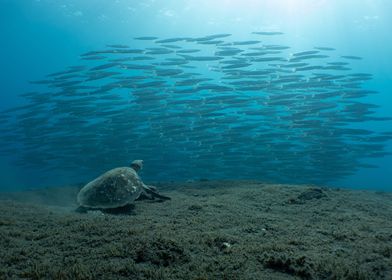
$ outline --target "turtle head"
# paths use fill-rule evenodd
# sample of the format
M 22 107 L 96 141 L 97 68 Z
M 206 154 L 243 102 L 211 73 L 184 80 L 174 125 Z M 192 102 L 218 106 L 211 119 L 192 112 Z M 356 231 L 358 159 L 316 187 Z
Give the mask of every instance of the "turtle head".
M 135 160 L 131 163 L 130 167 L 134 169 L 137 172 L 143 168 L 143 160 Z

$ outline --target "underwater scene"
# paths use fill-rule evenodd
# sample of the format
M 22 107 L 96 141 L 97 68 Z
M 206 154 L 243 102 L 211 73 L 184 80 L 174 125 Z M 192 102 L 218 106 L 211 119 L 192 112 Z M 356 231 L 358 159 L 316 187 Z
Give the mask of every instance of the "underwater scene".
M 389 35 L 392 24 L 392 1 L 386 0 L 89 0 L 0 0 L 0 169 L 0 279 L 374 279 L 392 279 L 392 96 L 392 40 Z

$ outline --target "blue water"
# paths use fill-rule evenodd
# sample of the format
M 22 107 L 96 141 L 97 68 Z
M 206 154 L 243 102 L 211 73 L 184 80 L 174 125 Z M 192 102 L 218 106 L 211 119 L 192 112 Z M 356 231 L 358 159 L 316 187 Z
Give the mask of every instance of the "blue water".
M 366 88 L 380 92 L 365 98 L 366 102 L 379 105 L 376 116 L 392 116 L 392 98 L 390 94 L 392 87 L 392 74 L 390 70 L 392 59 L 392 41 L 389 34 L 392 23 L 392 2 L 387 0 L 370 1 L 340 0 L 313 1 L 309 0 L 231 1 L 227 0 L 169 1 L 158 0 L 146 1 L 107 0 L 97 1 L 0 0 L 0 61 L 1 109 L 8 109 L 28 102 L 20 94 L 38 89 L 28 81 L 43 79 L 47 74 L 62 70 L 69 66 L 81 64 L 80 55 L 89 51 L 103 49 L 108 44 L 132 44 L 132 38 L 139 36 L 156 36 L 160 38 L 185 37 L 198 37 L 220 33 L 231 33 L 234 40 L 249 40 L 251 31 L 284 31 L 284 36 L 274 39 L 274 43 L 290 46 L 293 52 L 309 50 L 316 46 L 329 46 L 335 48 L 338 54 L 360 56 L 363 60 L 353 62 L 352 66 L 356 72 L 363 72 L 373 74 L 374 79 L 366 83 Z M 13 159 L 25 151 L 21 147 L 17 153 L 0 157 L 1 178 L 0 187 L 4 189 L 16 189 L 68 184 L 90 180 L 104 170 L 99 169 L 86 172 L 65 173 L 60 170 L 42 171 L 16 164 Z M 366 163 L 378 165 L 378 168 L 361 168 L 352 175 L 337 180 L 331 179 L 328 185 L 358 188 L 392 190 L 392 156 L 384 156 L 370 160 L 366 158 Z M 390 122 L 355 123 L 356 127 L 378 131 L 392 131 L 392 126 Z M 142 177 L 149 179 L 184 180 L 188 178 L 170 177 L 154 177 L 153 172 L 157 169 L 148 169 L 149 162 L 145 162 L 146 167 Z M 240 165 L 237 174 L 229 173 L 226 177 L 231 179 L 242 178 L 241 173 L 255 167 Z M 160 165 L 162 169 L 171 167 L 165 162 L 156 162 L 154 166 Z M 189 171 L 189 179 L 194 179 L 199 176 Z M 127 162 L 114 162 L 112 167 L 129 163 Z M 172 161 L 178 160 L 180 155 L 172 154 Z M 387 150 L 392 151 L 392 144 L 387 142 Z M 208 167 L 202 177 L 209 177 Z M 79 160 L 81 155 L 75 155 L 75 161 Z

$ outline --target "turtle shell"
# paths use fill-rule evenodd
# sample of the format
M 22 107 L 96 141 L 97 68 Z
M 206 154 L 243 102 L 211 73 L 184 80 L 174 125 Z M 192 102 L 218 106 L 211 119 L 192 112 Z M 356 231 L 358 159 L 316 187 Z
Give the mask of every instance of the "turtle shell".
M 77 201 L 80 206 L 91 208 L 105 209 L 121 207 L 131 203 L 140 196 L 144 185 L 134 169 L 127 167 L 120 167 L 108 171 L 86 185 L 81 189 L 77 197 Z

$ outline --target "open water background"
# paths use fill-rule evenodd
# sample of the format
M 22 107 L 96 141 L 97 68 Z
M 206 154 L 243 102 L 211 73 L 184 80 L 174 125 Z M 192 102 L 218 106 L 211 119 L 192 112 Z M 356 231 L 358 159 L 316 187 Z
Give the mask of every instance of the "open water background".
M 392 2 L 385 0 L 366 1 L 344 0 L 312 1 L 308 0 L 246 1 L 230 1 L 226 0 L 208 1 L 132 1 L 120 0 L 114 1 L 104 0 L 100 1 L 0 0 L 0 32 L 1 36 L 0 53 L 0 109 L 6 109 L 25 104 L 26 100 L 20 97 L 21 94 L 37 89 L 36 85 L 30 85 L 29 81 L 42 79 L 47 74 L 62 70 L 69 66 L 80 64 L 80 55 L 90 51 L 102 49 L 108 44 L 132 44 L 134 37 L 152 35 L 160 38 L 187 37 L 200 37 L 212 34 L 227 33 L 233 34 L 233 40 L 249 40 L 251 31 L 280 31 L 285 33 L 273 42 L 289 46 L 293 52 L 310 50 L 316 46 L 328 46 L 336 48 L 336 52 L 342 55 L 361 56 L 363 60 L 353 62 L 354 71 L 373 74 L 373 80 L 365 82 L 366 89 L 379 90 L 378 94 L 364 98 L 363 101 L 378 105 L 376 116 L 392 116 L 392 75 L 391 71 L 392 55 L 392 40 L 390 36 L 390 26 L 392 26 Z M 2 155 L 0 159 L 1 180 L 0 188 L 9 190 L 84 182 L 107 170 L 108 165 L 84 173 L 58 170 L 46 171 L 15 164 L 14 160 L 18 154 Z M 359 188 L 391 190 L 392 180 L 392 156 L 385 156 L 364 161 L 379 167 L 369 169 L 361 168 L 354 174 L 337 180 L 332 177 L 328 185 Z M 356 123 L 355 127 L 380 131 L 391 131 L 391 121 L 387 122 Z M 145 180 L 182 180 L 187 178 L 154 176 L 155 169 L 149 169 L 147 160 L 143 176 Z M 232 172 L 225 177 L 231 179 L 242 178 L 241 174 L 247 167 L 252 170 L 253 166 L 239 165 L 237 173 Z M 89 153 L 75 155 L 76 166 L 80 157 L 89 158 Z M 157 161 L 163 168 L 170 168 L 170 163 Z M 113 168 L 129 162 L 113 162 Z M 189 179 L 197 178 L 199 174 L 190 172 Z M 206 166 L 206 171 L 201 177 L 210 177 Z M 392 151 L 390 141 L 386 150 Z M 172 160 L 178 159 L 174 153 Z

